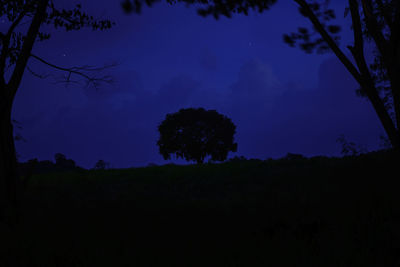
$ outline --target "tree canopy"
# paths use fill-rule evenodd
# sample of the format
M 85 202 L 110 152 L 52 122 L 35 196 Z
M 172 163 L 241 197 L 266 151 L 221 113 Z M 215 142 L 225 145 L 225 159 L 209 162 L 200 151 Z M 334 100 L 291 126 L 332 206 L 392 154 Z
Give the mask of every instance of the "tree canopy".
M 175 154 L 178 158 L 182 158 L 188 161 L 195 161 L 202 164 L 206 156 L 210 156 L 213 161 L 222 161 L 226 159 L 229 151 L 236 152 L 237 145 L 234 141 L 234 135 L 237 128 L 228 117 L 220 114 L 214 110 L 206 110 L 202 108 L 189 108 L 187 109 L 180 109 L 177 113 L 167 114 L 165 120 L 159 125 L 158 129 L 160 133 L 160 137 L 157 143 L 161 155 L 166 159 L 170 159 L 171 155 Z
M 98 170 L 103 170 L 108 169 L 110 165 L 109 163 L 105 161 L 100 159 L 100 160 L 97 161 L 93 169 Z

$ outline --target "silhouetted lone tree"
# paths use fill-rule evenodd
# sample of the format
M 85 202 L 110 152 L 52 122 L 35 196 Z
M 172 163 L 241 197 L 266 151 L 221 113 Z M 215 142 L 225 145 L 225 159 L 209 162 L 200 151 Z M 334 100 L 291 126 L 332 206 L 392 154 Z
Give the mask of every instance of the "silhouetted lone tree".
M 179 112 L 172 114 L 168 114 L 163 122 L 159 125 L 158 129 L 160 133 L 160 138 L 157 143 L 161 155 L 166 159 L 170 159 L 172 153 L 173 154 L 188 161 L 195 161 L 199 164 L 203 162 L 206 156 L 211 156 L 212 160 L 217 161 L 222 161 L 226 159 L 229 151 L 236 152 L 237 145 L 234 141 L 234 136 L 236 127 L 229 118 L 216 112 L 215 110 L 210 110 L 189 108 L 179 110 Z
M 107 162 L 103 160 L 98 160 L 95 165 L 94 168 L 96 170 L 104 170 L 109 168 L 110 164 Z
M 56 153 L 54 157 L 55 159 L 55 163 L 57 166 L 58 167 L 65 169 L 74 169 L 76 166 L 75 162 L 73 160 L 69 159 L 67 159 L 65 155 L 61 153 Z
M 354 42 L 346 47 L 352 56 L 353 62 L 338 45 L 340 27 L 330 23 L 335 17 L 335 12 L 329 8 L 329 0 L 292 0 L 298 7 L 300 13 L 312 23 L 312 29 L 299 27 L 298 32 L 284 35 L 284 41 L 291 46 L 298 44 L 300 48 L 308 53 L 315 51 L 321 53 L 332 51 L 343 64 L 359 85 L 358 93 L 368 98 L 381 122 L 393 148 L 398 152 L 400 151 L 400 43 L 400 0 L 348 0 L 348 6 L 345 10 L 345 15 L 351 14 L 351 27 L 354 37 Z M 247 15 L 250 10 L 261 12 L 269 9 L 278 0 L 165 0 L 171 4 L 178 2 L 200 6 L 198 13 L 203 16 L 212 15 L 217 19 L 222 15 L 228 17 L 235 13 L 242 13 Z M 122 7 L 128 12 L 140 12 L 144 2 L 150 6 L 159 0 L 123 0 Z M 365 57 L 364 46 L 367 41 L 375 48 L 375 59 L 373 63 L 369 64 Z
M 110 77 L 105 76 L 99 77 L 92 74 L 103 68 L 94 68 L 89 66 L 75 67 L 61 67 L 51 63 L 39 56 L 33 53 L 33 47 L 36 42 L 48 40 L 52 35 L 48 32 L 42 31 L 42 25 L 46 25 L 47 31 L 51 25 L 55 29 L 63 29 L 67 31 L 78 30 L 87 26 L 95 30 L 103 30 L 108 29 L 114 24 L 108 20 L 97 20 L 82 11 L 79 4 L 70 10 L 57 7 L 54 0 L 0 0 L 0 17 L 3 21 L 2 27 L 5 31 L 0 31 L 0 216 L 6 219 L 11 224 L 17 220 L 17 169 L 16 154 L 13 136 L 13 126 L 11 118 L 12 104 L 26 69 L 36 76 L 44 78 L 27 66 L 30 57 L 40 62 L 65 73 L 65 82 L 75 82 L 71 77 L 75 75 L 80 76 L 90 84 L 96 85 L 100 82 L 111 82 Z

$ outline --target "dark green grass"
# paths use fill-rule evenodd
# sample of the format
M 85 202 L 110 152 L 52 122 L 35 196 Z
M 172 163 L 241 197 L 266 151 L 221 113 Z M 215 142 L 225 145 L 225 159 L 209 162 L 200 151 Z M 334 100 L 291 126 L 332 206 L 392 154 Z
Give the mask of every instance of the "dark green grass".
M 33 177 L 23 197 L 21 223 L 14 231 L 0 225 L 0 266 L 223 266 L 398 266 L 400 258 L 400 202 L 398 176 L 398 158 L 386 153 L 378 153 L 354 158 L 320 158 L 289 160 L 247 161 L 213 164 L 181 166 L 171 165 L 143 168 L 46 174 Z

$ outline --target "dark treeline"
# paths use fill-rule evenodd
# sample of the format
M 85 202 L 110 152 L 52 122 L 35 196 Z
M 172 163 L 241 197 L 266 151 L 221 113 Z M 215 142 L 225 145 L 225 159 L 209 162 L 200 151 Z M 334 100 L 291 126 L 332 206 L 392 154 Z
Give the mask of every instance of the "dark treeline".
M 393 174 L 397 167 L 398 157 L 390 151 L 378 151 L 355 156 L 333 157 L 320 156 L 308 158 L 298 154 L 289 154 L 282 158 L 265 160 L 236 157 L 220 164 L 195 164 L 184 166 L 170 164 L 141 168 L 58 172 L 33 175 L 25 191 L 21 205 L 22 220 L 15 232 L 0 227 L 0 246 L 6 247 L 0 251 L 0 266 L 223 266 L 335 266 L 349 263 L 353 266 L 394 266 L 398 263 L 400 210 L 397 177 Z
M 307 157 L 301 154 L 293 153 L 288 153 L 283 157 L 274 159 L 272 158 L 261 159 L 251 158 L 247 158 L 244 156 L 234 156 L 219 163 L 238 163 L 253 162 L 277 164 L 286 163 L 295 163 L 302 164 L 306 163 L 329 162 L 334 165 L 336 163 L 340 164 L 347 161 L 352 161 L 356 158 L 362 160 L 373 159 L 377 160 L 380 156 L 384 160 L 391 160 L 396 158 L 396 152 L 388 149 L 383 149 L 378 151 L 364 152 L 357 151 L 349 154 L 347 151 L 342 151 L 342 157 L 315 156 L 311 157 Z M 77 166 L 74 160 L 66 158 L 66 156 L 60 153 L 56 153 L 54 157 L 54 161 L 48 160 L 39 160 L 36 158 L 31 159 L 24 162 L 18 162 L 19 173 L 24 177 L 29 176 L 50 173 L 58 173 L 83 170 L 87 170 L 89 169 Z M 98 160 L 91 170 L 103 170 L 110 169 L 112 165 L 108 162 L 103 160 Z M 206 164 L 218 164 L 210 158 Z M 158 164 L 150 163 L 146 167 L 158 167 Z M 173 163 L 167 163 L 164 165 L 177 165 Z
M 18 162 L 18 168 L 21 175 L 26 177 L 31 175 L 45 173 L 70 171 L 82 169 L 84 168 L 77 166 L 74 160 L 68 158 L 64 155 L 60 153 L 56 153 L 54 157 L 54 161 L 48 160 L 42 160 L 40 162 L 37 158 L 31 159 L 25 162 Z

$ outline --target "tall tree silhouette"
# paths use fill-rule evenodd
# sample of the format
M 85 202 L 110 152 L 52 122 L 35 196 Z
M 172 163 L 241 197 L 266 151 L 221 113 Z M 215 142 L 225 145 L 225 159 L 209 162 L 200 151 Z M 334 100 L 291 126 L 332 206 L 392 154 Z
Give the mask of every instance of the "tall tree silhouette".
M 358 90 L 359 94 L 368 98 L 376 112 L 394 149 L 400 152 L 400 35 L 400 0 L 348 0 L 348 6 L 344 13 L 351 16 L 351 27 L 354 37 L 353 44 L 346 46 L 355 64 L 338 45 L 340 26 L 330 24 L 335 17 L 335 12 L 329 8 L 329 0 L 291 0 L 297 4 L 301 15 L 308 19 L 312 25 L 312 30 L 302 27 L 298 27 L 298 32 L 284 35 L 284 41 L 291 46 L 298 46 L 308 53 L 315 51 L 321 53 L 332 51 L 342 63 L 360 86 Z M 171 4 L 178 2 L 200 6 L 198 13 L 203 16 L 212 15 L 217 19 L 221 16 L 231 17 L 235 13 L 242 13 L 247 15 L 250 10 L 262 12 L 270 8 L 278 0 L 212 0 L 208 1 L 200 0 L 165 0 Z M 144 2 L 140 0 L 126 0 L 122 2 L 122 7 L 128 12 L 140 12 Z M 372 45 L 375 49 L 375 60 L 372 64 L 368 64 L 364 51 L 365 43 Z M 146 0 L 145 3 L 150 6 L 159 0 Z
M 97 69 L 90 67 L 74 67 L 68 68 L 55 65 L 32 52 L 35 42 L 49 40 L 52 34 L 42 31 L 42 25 L 51 26 L 55 29 L 63 29 L 67 31 L 78 30 L 87 26 L 95 30 L 103 30 L 108 29 L 114 24 L 109 20 L 97 20 L 81 10 L 81 5 L 77 5 L 71 9 L 65 9 L 57 7 L 53 0 L 5 0 L 0 2 L 0 17 L 4 20 L 7 27 L 5 31 L 0 33 L 0 218 L 4 217 L 11 222 L 17 218 L 17 165 L 13 134 L 13 127 L 11 117 L 12 107 L 14 99 L 26 69 L 36 76 L 40 76 L 26 65 L 31 57 L 50 67 L 66 72 L 65 81 L 72 82 L 71 75 L 78 75 L 84 78 L 87 82 L 96 86 L 100 81 L 108 82 L 110 78 L 105 76 L 101 77 L 93 76 L 92 71 Z

